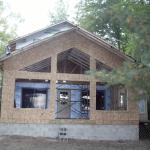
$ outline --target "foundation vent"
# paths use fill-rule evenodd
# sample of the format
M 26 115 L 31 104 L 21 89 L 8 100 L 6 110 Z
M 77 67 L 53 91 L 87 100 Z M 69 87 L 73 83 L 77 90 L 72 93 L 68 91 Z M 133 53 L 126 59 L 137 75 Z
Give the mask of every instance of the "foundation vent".
M 67 128 L 63 127 L 64 128 L 59 128 L 58 136 L 59 140 L 63 141 L 67 141 L 66 140 L 68 141 L 68 131 Z

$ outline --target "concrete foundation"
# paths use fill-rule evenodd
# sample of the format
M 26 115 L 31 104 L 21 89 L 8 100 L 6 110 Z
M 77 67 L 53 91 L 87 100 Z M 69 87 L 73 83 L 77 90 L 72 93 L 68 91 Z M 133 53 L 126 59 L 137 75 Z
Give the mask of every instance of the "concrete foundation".
M 53 124 L 12 124 L 0 123 L 0 135 L 20 135 L 25 136 L 42 137 L 57 138 L 58 136 L 59 129 L 64 127 L 68 129 L 67 130 L 68 138 L 75 139 L 95 140 L 138 140 L 139 138 L 139 130 L 137 125 L 84 125 L 76 124 L 78 125 L 67 124 L 63 125 Z

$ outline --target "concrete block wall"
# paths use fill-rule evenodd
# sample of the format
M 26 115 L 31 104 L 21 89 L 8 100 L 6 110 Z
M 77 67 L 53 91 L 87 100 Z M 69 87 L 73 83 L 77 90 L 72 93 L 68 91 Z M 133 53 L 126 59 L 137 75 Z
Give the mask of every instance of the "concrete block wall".
M 118 140 L 138 140 L 138 126 L 136 125 L 82 125 L 76 124 L 78 125 L 68 124 L 63 125 L 59 124 L 4 124 L 0 123 L 0 136 L 3 135 L 19 135 L 26 136 L 41 137 L 58 138 L 59 129 L 62 128 L 66 128 L 67 130 L 67 138 L 72 139 L 92 140 L 109 140 L 113 141 Z

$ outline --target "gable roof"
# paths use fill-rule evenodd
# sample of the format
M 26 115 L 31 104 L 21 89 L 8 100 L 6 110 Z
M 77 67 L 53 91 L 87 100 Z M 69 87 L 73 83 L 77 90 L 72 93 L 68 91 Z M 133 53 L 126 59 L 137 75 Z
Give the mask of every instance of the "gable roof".
M 95 42 L 106 49 L 107 50 L 113 53 L 126 60 L 134 61 L 132 60 L 134 59 L 126 55 L 121 51 L 112 45 L 108 43 L 101 38 L 75 25 L 67 21 L 65 21 L 58 24 L 51 26 L 49 26 L 40 30 L 34 32 L 21 37 L 15 38 L 17 39 L 12 40 L 8 46 L 9 53 L 7 53 L 1 56 L 0 58 L 0 62 L 1 62 L 7 59 L 24 51 L 29 49 L 30 47 L 38 44 L 44 41 L 51 39 L 55 37 L 71 31 L 75 31 L 79 34 L 80 34 L 86 38 L 87 38 Z M 15 51 L 11 51 L 11 46 L 14 45 L 15 43 Z

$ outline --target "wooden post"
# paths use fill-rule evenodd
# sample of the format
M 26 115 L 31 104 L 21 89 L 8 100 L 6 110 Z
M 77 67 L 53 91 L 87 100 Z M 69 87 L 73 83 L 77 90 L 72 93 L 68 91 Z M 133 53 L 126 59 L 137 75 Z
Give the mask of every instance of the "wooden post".
M 51 82 L 50 87 L 50 112 L 51 116 L 50 119 L 55 119 L 55 111 L 57 92 L 56 87 L 56 83 L 57 77 L 56 79 L 57 69 L 57 56 L 55 53 L 51 58 L 51 73 L 52 75 L 51 80 L 50 84 Z
M 14 100 L 15 84 L 15 79 L 13 75 L 10 78 L 9 73 L 10 72 L 4 72 L 3 85 L 2 95 L 1 108 L 1 118 L 8 120 L 8 118 L 12 119 L 12 112 L 14 108 Z
M 95 116 L 96 106 L 96 82 L 95 78 L 91 76 L 90 83 L 90 120 L 95 120 Z M 96 70 L 96 62 L 94 58 L 92 57 L 90 57 L 90 70 Z

